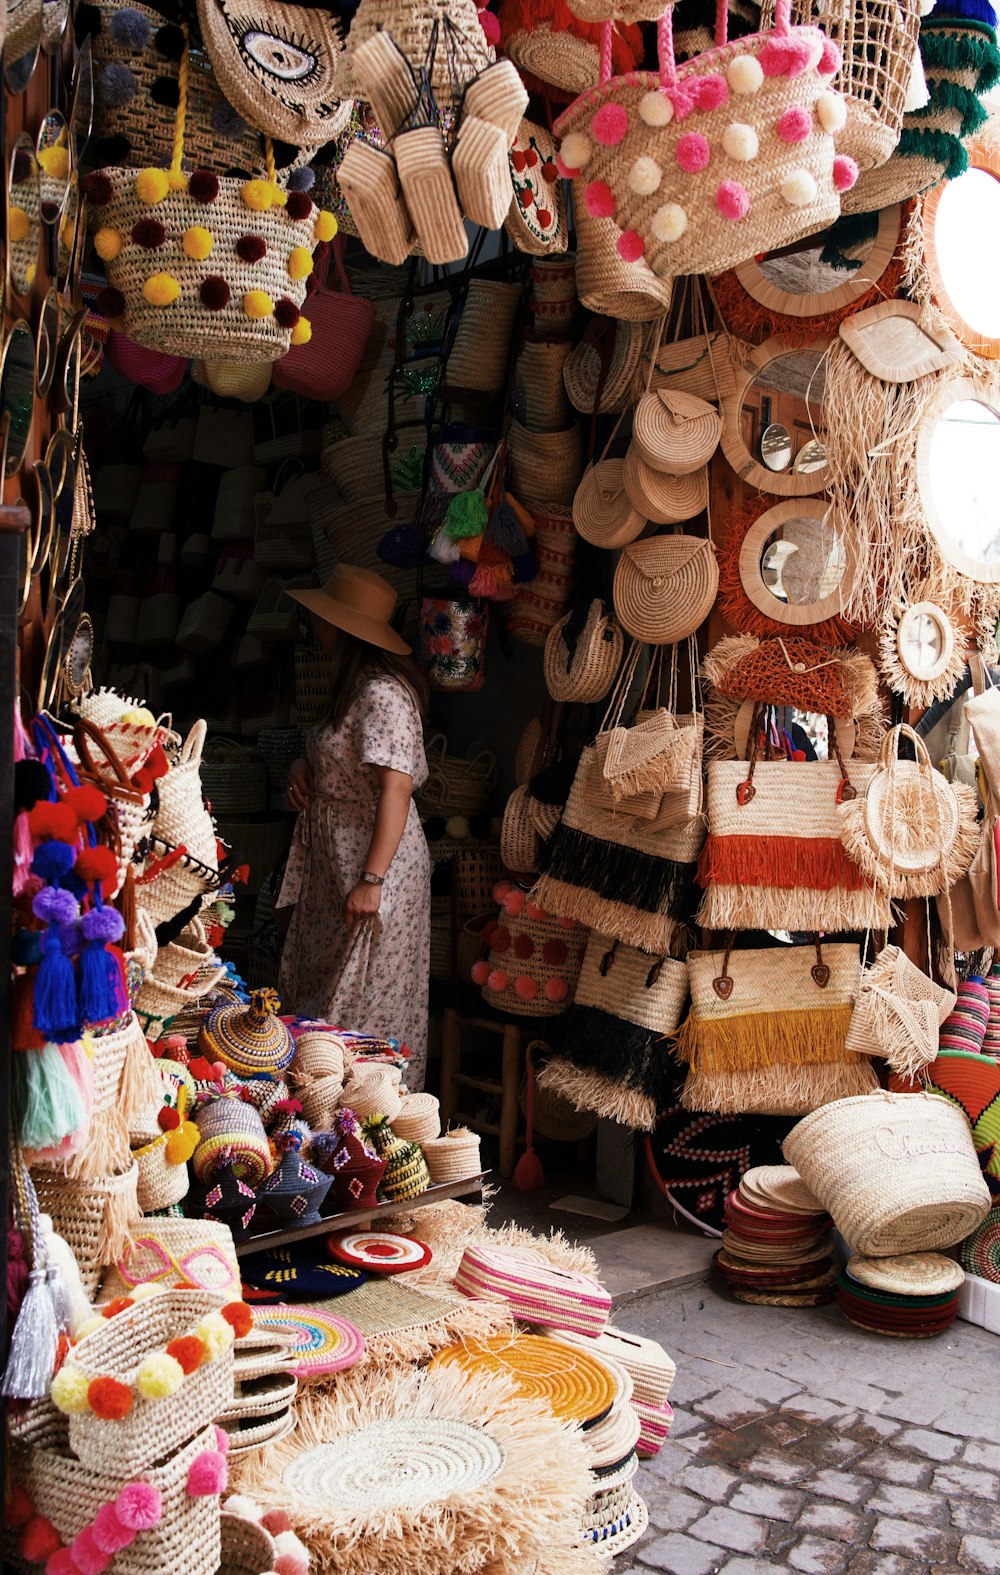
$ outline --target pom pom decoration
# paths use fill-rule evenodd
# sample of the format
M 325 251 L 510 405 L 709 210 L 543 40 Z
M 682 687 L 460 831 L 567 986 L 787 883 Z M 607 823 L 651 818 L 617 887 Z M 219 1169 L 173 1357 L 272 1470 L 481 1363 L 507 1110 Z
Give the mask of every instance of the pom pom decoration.
M 176 79 L 169 77 L 161 77 L 155 80 L 150 90 L 150 97 L 154 103 L 162 107 L 170 109 L 178 109 L 180 100 L 179 85 Z
M 831 40 L 827 39 L 824 43 L 817 69 L 820 75 L 833 76 L 840 70 L 842 64 L 840 48 Z
M 104 1376 L 91 1380 L 88 1388 L 88 1399 L 91 1411 L 97 1416 L 105 1420 L 120 1420 L 129 1414 L 133 1403 L 132 1391 L 127 1385 L 109 1376 Z
M 99 171 L 84 177 L 81 183 L 81 188 L 91 207 L 98 208 L 105 206 L 111 201 L 113 194 L 113 189 L 110 179 Z
M 16 812 L 29 811 L 39 802 L 47 800 L 50 790 L 51 780 L 45 766 L 39 761 L 31 759 L 24 759 L 16 762 L 14 770 L 14 799 Z
M 78 817 L 68 803 L 41 800 L 28 813 L 28 827 L 34 839 L 52 838 L 60 842 L 71 843 L 76 840 L 79 827 Z M 60 867 L 59 862 L 64 855 L 52 853 L 52 858 L 56 861 L 51 867 L 59 870 L 65 874 L 74 862 L 75 854 L 70 857 L 68 863 Z M 35 872 L 41 874 L 43 879 L 54 879 L 56 875 L 44 875 L 41 868 L 36 867 Z
M 166 1352 L 182 1369 L 185 1375 L 189 1375 L 198 1369 L 204 1359 L 205 1351 L 203 1342 L 195 1335 L 178 1336 L 167 1345 Z
M 481 959 L 474 964 L 471 970 L 471 978 L 473 983 L 480 987 L 486 985 L 490 975 L 489 963 L 485 959 Z
M 228 101 L 220 99 L 215 105 L 212 112 L 212 127 L 220 137 L 234 141 L 244 137 L 248 128 L 245 120 Z
M 283 328 L 294 328 L 298 323 L 301 316 L 300 310 L 289 297 L 281 297 L 275 304 L 274 313 L 275 319 Z
M 209 1313 L 195 1328 L 194 1333 L 203 1341 L 208 1359 L 213 1360 L 222 1354 L 232 1344 L 234 1337 L 233 1330 L 220 1313 Z
M 312 325 L 309 319 L 302 316 L 293 328 L 291 336 L 291 345 L 297 346 L 309 343 L 312 337 Z
M 698 108 L 703 111 L 713 111 L 719 108 L 727 102 L 729 97 L 729 86 L 724 76 L 718 73 L 713 73 L 701 78 L 699 85 L 698 100 Z
M 236 243 L 235 249 L 238 257 L 244 262 L 252 265 L 259 261 L 266 255 L 267 249 L 266 243 L 262 237 L 254 234 L 249 234 L 240 237 Z
M 194 1122 L 185 1121 L 175 1130 L 170 1132 L 165 1144 L 165 1152 L 168 1163 L 176 1165 L 186 1163 L 193 1155 L 201 1139 L 199 1130 Z
M 85 1375 L 75 1367 L 64 1365 L 53 1379 L 50 1392 L 50 1398 L 57 1409 L 67 1415 L 84 1415 L 90 1410 L 88 1394 L 89 1381 Z
M 115 1511 L 118 1519 L 123 1526 L 137 1534 L 154 1528 L 162 1520 L 163 1509 L 161 1492 L 153 1486 L 144 1482 L 134 1482 L 128 1484 L 120 1490 L 115 1501 Z
M 61 1548 L 61 1540 L 53 1525 L 45 1518 L 36 1514 L 31 1517 L 22 1528 L 18 1541 L 19 1552 L 28 1562 L 41 1564 Z
M 211 253 L 214 245 L 214 239 L 211 232 L 203 226 L 199 225 L 188 226 L 182 237 L 182 248 L 186 256 L 197 261 L 205 260 Z
M 627 134 L 629 121 L 628 113 L 622 105 L 612 102 L 606 102 L 595 114 L 591 122 L 591 129 L 595 140 L 603 146 L 617 146 Z
M 816 105 L 817 116 L 823 129 L 833 134 L 841 131 L 846 123 L 847 115 L 846 103 L 842 95 L 830 89 L 819 96 Z
M 98 313 L 113 322 L 121 318 L 125 312 L 126 304 L 123 294 L 115 288 L 108 286 L 101 289 L 98 293 L 95 303 Z
M 475 536 L 483 532 L 488 522 L 488 512 L 484 496 L 480 490 L 470 492 L 458 493 L 449 502 L 446 514 L 446 528 L 450 537 L 455 540 Z
M 816 200 L 817 188 L 815 178 L 810 171 L 804 168 L 799 168 L 787 176 L 780 188 L 782 199 L 791 206 L 805 206 Z
M 266 212 L 274 205 L 275 195 L 275 189 L 270 182 L 262 179 L 253 179 L 244 183 L 241 189 L 241 196 L 244 203 L 251 211 L 260 212 Z
M 167 197 L 170 187 L 168 176 L 164 169 L 146 168 L 135 177 L 135 191 L 141 201 L 150 205 L 157 205 Z
M 201 302 L 209 311 L 223 311 L 229 303 L 231 296 L 230 288 L 225 279 L 220 276 L 216 275 L 207 277 L 200 286 L 199 295 Z
M 274 304 L 271 298 L 266 292 L 258 290 L 252 290 L 245 293 L 243 297 L 243 311 L 246 316 L 255 320 L 261 320 L 273 315 Z
M 151 29 L 148 18 L 135 8 L 127 6 L 118 11 L 112 13 L 109 27 L 110 35 L 121 49 L 136 53 L 145 49 L 150 39 Z
M 185 47 L 185 41 L 184 34 L 181 28 L 175 24 L 166 24 L 158 29 L 154 41 L 156 50 L 161 58 L 172 61 L 180 61 L 183 55 Z
M 806 140 L 812 131 L 812 119 L 808 110 L 802 106 L 796 106 L 786 110 L 778 119 L 777 130 L 779 138 L 786 143 L 795 144 Z
M 312 270 L 312 255 L 305 247 L 299 246 L 292 249 L 288 257 L 287 266 L 289 277 L 296 281 L 308 278 Z
M 199 170 L 192 173 L 188 183 L 188 194 L 201 205 L 209 205 L 217 199 L 219 192 L 219 179 L 213 172 L 206 170 Z
M 559 978 L 551 978 L 545 982 L 544 991 L 547 1000 L 553 1003 L 560 1003 L 566 999 L 568 994 L 568 986 L 566 980 Z
M 144 298 L 151 306 L 168 306 L 178 299 L 180 292 L 179 282 L 171 275 L 165 272 L 152 275 L 144 281 L 142 291 Z
M 106 108 L 115 108 L 122 107 L 133 99 L 136 93 L 136 82 L 133 74 L 125 64 L 116 62 L 109 65 L 98 75 L 95 85 L 95 91 L 99 102 Z
M 833 184 L 838 191 L 843 192 L 851 189 L 857 181 L 859 173 L 859 168 L 855 160 L 847 155 L 836 155 L 833 162 Z
M 561 156 L 566 166 L 575 170 L 583 170 L 591 158 L 593 150 L 590 140 L 582 134 L 574 132 L 568 134 L 561 144 Z
M 746 190 L 740 183 L 733 181 L 722 181 L 716 191 L 716 207 L 721 216 L 731 221 L 737 222 L 746 216 L 750 208 L 750 198 Z
M 233 1330 L 236 1339 L 240 1339 L 248 1335 L 253 1327 L 253 1316 L 250 1308 L 243 1301 L 234 1301 L 224 1306 L 221 1310 L 221 1315 L 227 1322 Z M 298 1101 L 290 1102 L 300 1109 Z
M 217 1451 L 224 1456 L 228 1454 L 230 1443 L 229 1436 L 225 1429 L 214 1423 L 214 1429 Z
M 643 256 L 644 246 L 642 238 L 636 230 L 630 229 L 623 232 L 619 237 L 616 244 L 616 250 L 618 254 L 625 262 L 632 263 L 637 261 Z
M 757 157 L 759 150 L 759 136 L 752 126 L 738 122 L 733 122 L 727 127 L 722 139 L 723 150 L 728 157 L 740 162 L 749 162 Z
M 3 1518 L 4 1527 L 17 1529 L 21 1527 L 30 1519 L 33 1512 L 33 1507 L 31 1499 L 21 1485 L 15 1482 L 11 1486 L 4 1505 Z
M 80 1575 L 80 1568 L 71 1549 L 61 1548 L 50 1556 L 45 1565 L 45 1575 Z
M 526 1002 L 535 999 L 538 993 L 538 981 L 532 975 L 521 975 L 514 981 L 514 990 L 519 999 Z
M 75 1537 L 72 1544 L 72 1559 L 80 1575 L 103 1575 L 111 1563 L 111 1556 L 102 1552 L 96 1544 L 91 1526 L 86 1526 Z
M 673 118 L 674 112 L 672 103 L 666 94 L 658 91 L 651 91 L 642 96 L 639 106 L 639 114 L 644 123 L 652 128 L 661 128 L 669 124 Z
M 510 982 L 510 975 L 504 970 L 494 969 L 489 971 L 486 983 L 489 990 L 495 993 L 501 993 L 506 990 Z
M 187 1490 L 191 1497 L 206 1497 L 217 1496 L 225 1490 L 228 1475 L 225 1457 L 218 1453 L 206 1451 L 199 1455 L 192 1461 L 188 1474 Z
M 611 189 L 605 181 L 594 180 L 587 185 L 584 191 L 584 200 L 588 213 L 597 218 L 608 218 L 613 217 L 616 211 L 616 202 Z
M 131 1543 L 135 1534 L 131 1529 L 123 1525 L 118 1517 L 115 1504 L 110 1502 L 103 1505 L 95 1517 L 92 1526 L 96 1546 L 105 1553 L 113 1555 Z
M 98 230 L 94 238 L 94 246 L 98 256 L 103 261 L 113 261 L 119 256 L 124 244 L 124 238 L 118 230 L 108 227 L 104 227 Z
M 292 1529 L 291 1521 L 287 1513 L 280 1509 L 272 1509 L 265 1512 L 261 1517 L 261 1522 L 264 1527 L 272 1536 L 276 1537 Z
M 184 1368 L 175 1358 L 165 1352 L 153 1352 L 146 1356 L 137 1369 L 136 1386 L 140 1395 L 147 1400 L 153 1401 L 168 1398 L 180 1389 L 185 1376 Z
M 297 222 L 303 221 L 309 217 L 313 208 L 313 203 L 307 192 L 303 190 L 290 190 L 287 198 L 286 210 L 290 218 Z
M 662 171 L 656 160 L 647 155 L 642 155 L 634 161 L 628 173 L 627 182 L 630 190 L 641 196 L 648 196 L 657 190 L 662 180 Z
M 487 43 L 495 47 L 501 41 L 501 29 L 499 21 L 495 14 L 485 7 L 478 11 L 478 20 Z
M 759 92 L 764 80 L 764 72 L 758 60 L 750 56 L 743 56 L 730 63 L 726 73 L 728 85 L 732 93 L 743 96 L 751 96 Z
M 690 132 L 683 135 L 678 139 L 675 150 L 676 161 L 681 169 L 687 173 L 696 173 L 706 168 L 709 163 L 711 154 L 709 143 L 701 133 Z
M 337 233 L 338 226 L 335 215 L 322 209 L 317 216 L 314 227 L 314 236 L 316 241 L 322 243 L 332 241 Z
M 108 808 L 108 802 L 104 794 L 96 787 L 86 784 L 67 789 L 63 801 L 70 806 L 81 824 L 88 823 L 93 824 L 101 820 Z

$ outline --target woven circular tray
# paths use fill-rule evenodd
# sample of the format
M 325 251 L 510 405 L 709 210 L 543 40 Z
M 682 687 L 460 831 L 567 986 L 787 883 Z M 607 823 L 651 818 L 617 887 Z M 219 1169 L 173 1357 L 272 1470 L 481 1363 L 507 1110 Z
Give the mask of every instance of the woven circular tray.
M 257 1327 L 285 1329 L 296 1335 L 296 1343 L 289 1355 L 287 1370 L 301 1379 L 337 1372 L 355 1365 L 365 1355 L 365 1341 L 359 1331 L 345 1319 L 320 1308 L 300 1305 L 278 1304 L 254 1308 L 254 1322 Z
M 608 1414 L 619 1392 L 619 1382 L 610 1364 L 572 1346 L 551 1338 L 532 1335 L 517 1335 L 512 1339 L 506 1336 L 447 1347 L 435 1356 L 431 1365 L 452 1365 L 470 1373 L 508 1372 L 513 1375 L 523 1395 L 544 1400 L 558 1418 L 584 1425 L 596 1423 Z
M 383 1275 L 401 1273 L 426 1266 L 432 1259 L 431 1247 L 411 1237 L 387 1231 L 346 1230 L 333 1233 L 325 1239 L 327 1248 L 333 1257 L 349 1267 Z

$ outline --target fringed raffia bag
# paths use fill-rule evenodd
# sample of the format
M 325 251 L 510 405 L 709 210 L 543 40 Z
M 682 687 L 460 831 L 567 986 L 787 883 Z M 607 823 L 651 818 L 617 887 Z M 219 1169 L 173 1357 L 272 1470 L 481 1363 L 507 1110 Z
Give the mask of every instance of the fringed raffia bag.
M 674 646 L 666 705 L 661 703 L 662 658 L 660 649 L 654 650 L 642 698 L 630 725 L 624 727 L 621 721 L 642 648 L 635 644 L 630 660 L 624 666 L 595 745 L 601 776 L 613 801 L 624 807 L 637 795 L 689 794 L 701 783 L 701 754 L 704 725 L 699 713 L 677 716 L 677 650 Z M 691 639 L 688 644 L 692 696 L 696 703 L 696 653 Z M 691 813 L 699 813 L 701 793 Z
M 538 1076 L 538 1084 L 568 1099 L 578 1111 L 588 1111 L 636 1130 L 653 1131 L 658 1110 L 665 1106 L 674 1068 L 663 1038 L 677 1027 L 689 992 L 686 963 L 624 945 L 594 930 L 589 937 L 574 1002 L 566 1016 L 548 1030 L 548 1041 L 554 1053 Z
M 710 761 L 707 800 L 709 832 L 699 863 L 698 878 L 705 891 L 698 922 L 714 929 L 777 929 L 838 931 L 888 928 L 893 920 L 888 892 L 875 886 L 849 854 L 841 840 L 837 804 L 866 790 L 875 766 L 852 763 L 850 776 L 841 756 L 821 761 L 758 760 L 759 718 L 754 715 L 750 761 Z
M 668 952 L 678 930 L 687 924 L 693 914 L 696 861 L 704 840 L 705 826 L 701 815 L 680 825 L 664 827 L 615 810 L 595 808 L 588 800 L 587 784 L 594 767 L 594 749 L 584 749 L 560 824 L 555 828 L 546 850 L 546 870 L 532 894 L 549 911 L 573 918 L 624 943 L 657 953 Z
M 924 741 L 905 723 L 887 732 L 877 766 L 871 773 L 863 792 L 839 805 L 837 812 L 843 848 L 867 881 L 890 897 L 904 899 L 942 895 L 967 874 L 980 844 L 980 829 L 977 821 L 978 799 L 975 790 L 962 782 L 951 783 L 932 765 Z M 917 755 L 915 761 L 899 760 L 899 745 L 905 736 Z
M 938 1055 L 939 1029 L 957 1002 L 955 991 L 935 984 L 897 945 L 886 946 L 862 975 L 846 1040 L 846 1049 L 883 1058 L 900 1078 L 915 1078 Z
M 689 1067 L 680 1103 L 688 1110 L 801 1116 L 827 1102 L 876 1089 L 878 1081 L 866 1057 L 847 1050 L 846 1040 L 860 975 L 859 951 L 854 944 L 821 944 L 818 937 L 813 945 L 733 951 L 731 942 L 724 952 L 693 952 L 688 959 L 692 1004 L 690 1014 L 676 1037 L 677 1057 Z

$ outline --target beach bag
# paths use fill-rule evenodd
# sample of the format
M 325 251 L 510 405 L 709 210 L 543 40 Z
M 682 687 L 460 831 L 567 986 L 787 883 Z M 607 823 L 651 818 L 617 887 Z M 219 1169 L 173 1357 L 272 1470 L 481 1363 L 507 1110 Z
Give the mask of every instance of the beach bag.
M 878 762 L 862 792 L 838 805 L 840 836 L 847 854 L 871 884 L 895 898 L 939 896 L 950 890 L 968 871 L 979 845 L 976 790 L 963 783 L 951 783 L 932 765 L 923 740 L 906 723 L 889 730 L 883 742 Z M 899 759 L 899 746 L 905 737 L 917 755 L 914 761 Z
M 486 602 L 437 597 L 424 597 L 420 604 L 418 640 L 418 656 L 432 690 L 448 693 L 477 691 L 484 686 L 486 679 L 486 650 L 489 625 L 489 608 Z
M 790 26 L 790 0 L 778 0 L 773 29 L 726 43 L 727 7 L 719 7 L 715 49 L 675 66 L 671 10 L 668 6 L 658 25 L 659 70 L 611 79 L 611 50 L 602 50 L 601 84 L 582 93 L 557 120 L 553 131 L 561 139 L 560 168 L 573 179 L 576 208 L 614 227 L 616 252 L 628 264 L 650 268 L 659 278 L 719 273 L 756 254 L 784 247 L 831 224 L 840 214 L 840 194 L 857 180 L 857 164 L 843 156 L 835 157 L 834 132 L 843 128 L 847 109 L 830 85 L 841 65 L 841 52 L 816 28 Z M 726 156 L 721 180 L 719 158 L 710 154 L 718 146 Z
M 302 314 L 312 325 L 310 342 L 292 348 L 274 364 L 271 376 L 275 386 L 317 401 L 336 401 L 347 391 L 358 372 L 375 319 L 375 304 L 366 298 L 352 293 L 340 246 L 335 243 L 329 248 L 321 282 L 307 298 Z M 329 289 L 329 264 L 332 256 L 341 288 Z
M 586 942 L 586 931 L 573 921 L 553 917 L 515 886 L 505 894 L 496 926 L 489 932 L 489 958 L 474 965 L 472 976 L 488 1004 L 508 1014 L 533 1018 L 554 1017 L 566 1011 L 573 999 Z
M 676 1055 L 689 1069 L 680 1101 L 687 1110 L 800 1116 L 824 1103 L 877 1088 L 877 1079 L 866 1057 L 847 1050 L 846 1039 L 861 968 L 856 944 L 821 942 L 817 935 L 813 944 L 734 951 L 731 936 L 725 951 L 692 952 L 688 959 L 692 1010 L 676 1037 Z
M 701 758 L 704 719 L 696 713 L 681 717 L 677 713 L 678 658 L 675 646 L 672 657 L 668 692 L 662 704 L 662 651 L 654 651 L 639 705 L 629 725 L 622 725 L 623 712 L 637 669 L 642 647 L 637 645 L 624 667 L 595 743 L 595 756 L 599 762 L 601 778 L 614 802 L 626 806 L 636 795 L 655 794 L 658 802 L 667 793 L 693 798 L 692 815 L 700 810 Z M 687 642 L 692 696 L 697 699 L 696 675 L 697 661 L 693 642 Z
M 573 1003 L 566 1015 L 546 1031 L 553 1054 L 538 1075 L 538 1086 L 567 1098 L 576 1110 L 590 1112 L 636 1130 L 653 1131 L 658 1110 L 667 1104 L 676 1069 L 663 1039 L 678 1026 L 688 995 L 688 974 L 685 962 L 620 944 L 605 934 L 590 932 Z
M 594 703 L 604 698 L 609 692 L 621 662 L 624 646 L 622 631 L 602 600 L 596 598 L 589 603 L 584 602 L 556 622 L 546 636 L 543 664 L 546 686 L 553 701 L 569 703 Z
M 848 1049 L 871 1056 L 882 1056 L 899 1078 L 915 1078 L 938 1055 L 939 1031 L 956 1004 L 956 991 L 935 984 L 898 946 L 888 945 L 862 974 L 846 1043 Z

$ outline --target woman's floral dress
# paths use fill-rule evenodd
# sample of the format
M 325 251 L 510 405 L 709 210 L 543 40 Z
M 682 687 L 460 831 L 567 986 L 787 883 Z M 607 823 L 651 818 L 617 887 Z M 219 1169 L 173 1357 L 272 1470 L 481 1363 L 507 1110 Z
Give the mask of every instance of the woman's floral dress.
M 415 790 L 428 778 L 420 718 L 407 686 L 389 675 L 373 675 L 363 681 L 338 731 L 317 727 L 307 736 L 307 753 L 313 776 L 314 795 L 307 812 L 299 815 L 278 907 L 295 906 L 283 951 L 281 985 L 285 1008 L 345 1028 L 402 1038 L 412 1054 L 404 1079 L 411 1092 L 423 1088 L 426 1064 L 430 935 L 430 862 L 426 840 L 413 800 L 400 844 L 382 887 L 380 914 L 367 922 L 348 925 L 342 915 L 343 902 L 363 873 L 373 830 L 380 787 L 374 765 L 410 774 Z

